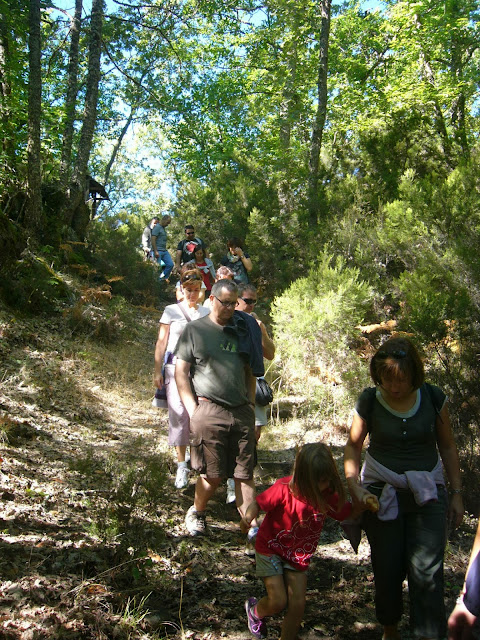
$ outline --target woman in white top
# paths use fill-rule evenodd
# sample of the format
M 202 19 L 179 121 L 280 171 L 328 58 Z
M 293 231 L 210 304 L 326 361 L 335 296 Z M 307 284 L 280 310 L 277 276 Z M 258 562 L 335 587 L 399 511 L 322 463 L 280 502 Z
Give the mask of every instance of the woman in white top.
M 176 488 L 180 489 L 187 486 L 190 472 L 185 459 L 186 448 L 189 443 L 189 416 L 180 399 L 174 378 L 175 366 L 175 359 L 173 352 L 180 336 L 189 321 L 208 315 L 209 310 L 198 303 L 202 282 L 202 277 L 198 269 L 191 269 L 182 273 L 181 286 L 183 297 L 181 301 L 166 307 L 160 320 L 159 332 L 155 350 L 155 373 L 154 382 L 158 389 L 162 387 L 164 380 L 162 369 L 165 362 L 165 384 L 167 395 L 169 422 L 169 444 L 176 447 L 177 457 L 177 470 L 175 484 Z

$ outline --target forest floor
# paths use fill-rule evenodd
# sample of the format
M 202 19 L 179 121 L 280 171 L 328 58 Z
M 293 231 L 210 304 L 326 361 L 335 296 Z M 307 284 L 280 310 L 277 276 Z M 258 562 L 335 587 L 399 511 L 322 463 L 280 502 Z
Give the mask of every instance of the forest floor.
M 159 310 L 137 310 L 114 343 L 106 344 L 73 330 L 65 317 L 22 319 L 2 308 L 0 312 L 0 434 L 1 440 L 0 505 L 0 639 L 34 640 L 46 638 L 124 639 L 187 638 L 196 640 L 249 639 L 243 603 L 250 595 L 262 596 L 263 585 L 255 576 L 254 560 L 245 555 L 244 536 L 240 535 L 235 507 L 225 504 L 225 488 L 218 491 L 208 510 L 209 536 L 199 539 L 189 537 L 184 526 L 184 514 L 193 501 L 195 478 L 183 492 L 173 488 L 174 461 L 166 440 L 167 412 L 152 408 L 152 364 Z M 357 556 L 336 522 L 328 522 L 309 572 L 306 614 L 300 637 L 366 640 L 382 637 L 374 616 L 373 584 L 368 545 L 363 538 Z M 305 420 L 291 418 L 273 421 L 260 440 L 256 478 L 259 491 L 290 470 L 297 445 L 321 439 L 329 443 L 340 463 L 347 429 L 325 433 L 307 426 Z M 468 519 L 450 542 L 446 557 L 446 600 L 449 611 L 461 586 L 473 534 L 473 519 Z M 281 617 L 269 620 L 269 638 L 279 637 Z M 409 638 L 406 621 L 401 629 L 405 640 Z

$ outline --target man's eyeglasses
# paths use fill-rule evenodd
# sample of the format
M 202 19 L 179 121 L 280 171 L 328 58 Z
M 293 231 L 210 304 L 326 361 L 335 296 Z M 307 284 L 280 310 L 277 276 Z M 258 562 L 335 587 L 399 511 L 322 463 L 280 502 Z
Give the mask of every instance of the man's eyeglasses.
M 246 305 L 256 305 L 257 303 L 257 299 L 247 298 L 242 298 L 244 297 L 240 298 L 245 302 Z
M 217 299 L 224 308 L 235 308 L 237 303 L 236 301 L 232 302 L 227 301 L 223 301 L 216 296 L 214 295 L 213 297 Z
M 190 231 L 186 232 L 186 235 L 195 235 L 195 232 L 193 231 Z

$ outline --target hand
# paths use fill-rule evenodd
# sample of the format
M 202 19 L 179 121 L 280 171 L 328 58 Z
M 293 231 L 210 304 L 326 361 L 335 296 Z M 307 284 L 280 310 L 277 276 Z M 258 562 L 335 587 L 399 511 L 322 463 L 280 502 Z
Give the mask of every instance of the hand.
M 197 402 L 193 401 L 191 402 L 193 403 L 188 403 L 188 407 L 186 404 L 185 407 L 186 409 L 190 419 L 192 418 L 194 413 L 198 406 L 199 406 Z
M 473 640 L 472 630 L 477 617 L 470 613 L 463 603 L 460 603 L 455 606 L 448 620 L 448 640 Z
M 244 517 L 240 520 L 240 528 L 242 533 L 247 534 L 250 528 L 251 524 L 252 523 L 247 522 Z
M 372 513 L 376 513 L 378 512 L 380 507 L 379 502 L 379 501 L 376 495 L 370 493 L 363 495 L 362 501 L 365 505 L 367 511 L 368 510 L 372 512 Z
M 164 378 L 162 374 L 163 373 L 159 373 L 154 375 L 154 386 L 160 389 L 163 387 L 164 383 Z
M 349 491 L 351 495 L 354 509 L 360 513 L 366 510 L 370 510 L 374 512 L 378 511 L 379 505 L 378 498 L 356 482 L 349 482 L 348 485 Z
M 457 528 L 461 523 L 463 519 L 464 515 L 464 511 L 463 500 L 461 494 L 453 494 L 450 499 L 448 516 L 450 527 Z

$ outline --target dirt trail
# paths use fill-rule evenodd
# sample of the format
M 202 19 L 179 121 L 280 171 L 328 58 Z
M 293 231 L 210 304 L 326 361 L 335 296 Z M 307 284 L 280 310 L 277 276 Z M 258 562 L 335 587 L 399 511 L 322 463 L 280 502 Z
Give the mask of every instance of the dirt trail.
M 244 538 L 239 532 L 236 508 L 225 504 L 224 488 L 215 496 L 208 513 L 209 536 L 201 540 L 187 537 L 182 518 L 193 500 L 194 477 L 186 490 L 179 492 L 173 486 L 173 459 L 166 443 L 166 414 L 150 407 L 151 356 L 155 335 L 150 318 L 138 317 L 137 333 L 130 344 L 102 347 L 70 335 L 62 321 L 18 321 L 2 313 L 0 353 L 3 374 L 0 392 L 0 427 L 5 434 L 1 454 L 0 493 L 0 638 L 25 640 L 45 638 L 143 638 L 248 639 L 243 603 L 248 596 L 263 594 L 263 585 L 255 578 L 253 561 L 244 554 Z M 308 601 L 301 638 L 369 639 L 381 637 L 374 618 L 372 577 L 365 540 L 356 556 L 336 523 L 328 522 L 309 574 Z M 297 420 L 275 422 L 265 433 L 259 448 L 258 490 L 265 488 L 276 478 L 289 472 L 296 445 L 323 437 Z M 454 540 L 447 558 L 447 600 L 450 607 L 461 583 L 471 534 L 471 527 Z M 328 437 L 337 458 L 341 458 L 344 433 Z M 280 618 L 269 622 L 269 638 L 279 637 Z M 134 362 L 134 374 L 126 369 L 128 361 Z

